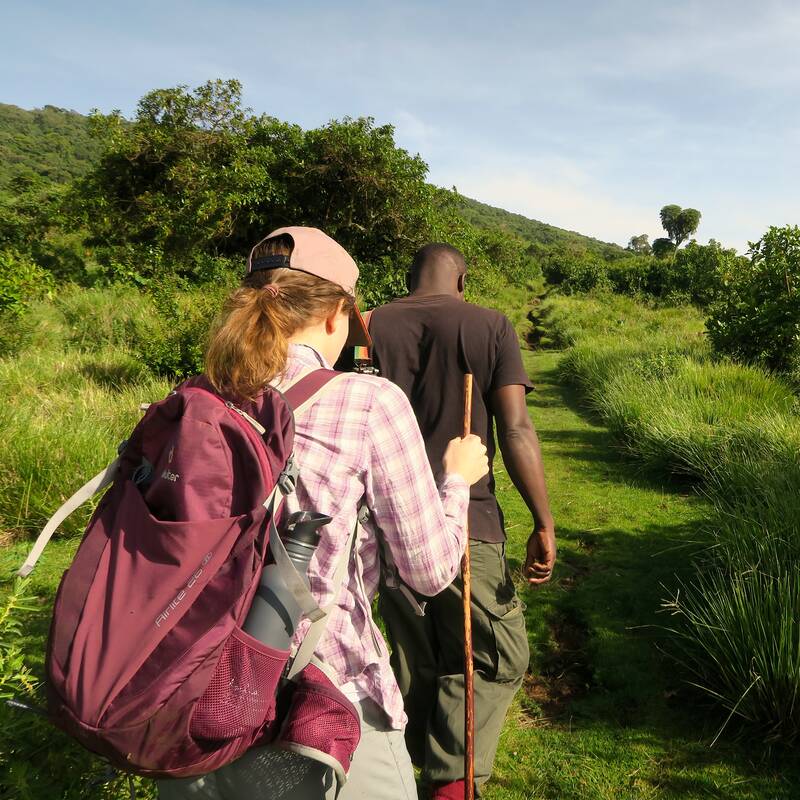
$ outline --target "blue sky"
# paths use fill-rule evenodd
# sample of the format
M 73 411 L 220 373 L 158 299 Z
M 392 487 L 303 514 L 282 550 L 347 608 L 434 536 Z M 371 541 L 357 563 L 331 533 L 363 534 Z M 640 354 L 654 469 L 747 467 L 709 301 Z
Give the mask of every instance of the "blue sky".
M 309 127 L 346 115 L 370 115 L 396 126 L 398 143 L 426 159 L 432 182 L 540 220 L 623 244 L 634 234 L 661 235 L 657 210 L 666 203 L 697 207 L 703 214 L 698 239 L 715 238 L 742 251 L 771 224 L 800 223 L 800 2 L 677 0 L 668 4 L 641 0 L 533 2 L 294 2 L 150 0 L 107 2 L 3 1 L 0 31 L 0 100 L 29 108 L 48 103 L 85 112 L 94 107 L 131 114 L 139 97 L 151 88 L 200 83 L 215 77 L 236 77 L 244 83 L 245 101 L 251 108 Z

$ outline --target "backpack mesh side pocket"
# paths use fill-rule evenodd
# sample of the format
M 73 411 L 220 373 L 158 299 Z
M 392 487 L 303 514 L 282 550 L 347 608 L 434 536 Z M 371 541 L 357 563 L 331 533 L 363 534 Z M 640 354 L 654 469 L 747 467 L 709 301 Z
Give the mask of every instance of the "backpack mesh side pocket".
M 237 627 L 227 640 L 211 680 L 195 708 L 190 725 L 190 732 L 194 738 L 217 741 L 242 737 L 253 734 L 265 724 L 273 721 L 275 715 L 276 689 L 288 660 L 289 652 L 270 648 Z
M 361 730 L 360 717 L 355 707 L 341 692 L 321 669 L 310 663 L 298 675 L 285 722 L 274 744 L 280 748 L 290 750 L 323 762 L 334 768 L 342 784 L 348 771 L 353 755 L 360 741 Z

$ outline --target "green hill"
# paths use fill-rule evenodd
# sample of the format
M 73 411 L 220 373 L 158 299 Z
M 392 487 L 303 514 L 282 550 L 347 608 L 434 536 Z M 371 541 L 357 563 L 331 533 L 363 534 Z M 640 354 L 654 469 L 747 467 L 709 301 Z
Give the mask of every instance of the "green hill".
M 87 172 L 99 155 L 99 147 L 89 134 L 86 116 L 50 105 L 41 109 L 27 110 L 11 105 L 0 103 L 0 192 L 8 191 L 14 179 L 38 176 L 50 182 L 64 183 Z M 491 206 L 470 198 L 459 198 L 460 210 L 466 220 L 481 228 L 499 228 L 516 234 L 527 241 L 544 248 L 573 245 L 605 257 L 621 253 L 620 247 Z
M 554 247 L 572 246 L 591 252 L 604 258 L 612 258 L 626 252 L 619 245 L 604 242 L 588 236 L 551 225 L 483 203 L 477 200 L 461 196 L 459 200 L 461 213 L 467 221 L 481 228 L 497 228 L 514 233 L 529 242 L 549 248 Z
M 15 179 L 39 177 L 49 182 L 64 183 L 87 172 L 99 155 L 99 146 L 89 135 L 87 117 L 78 113 L 48 105 L 41 109 L 25 110 L 13 105 L 0 104 L 0 192 L 7 191 Z

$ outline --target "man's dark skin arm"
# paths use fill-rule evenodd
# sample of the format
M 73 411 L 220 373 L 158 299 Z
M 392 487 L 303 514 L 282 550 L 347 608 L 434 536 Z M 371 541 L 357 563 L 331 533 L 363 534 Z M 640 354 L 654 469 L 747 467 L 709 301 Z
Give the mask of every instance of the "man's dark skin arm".
M 525 387 L 516 384 L 504 386 L 492 393 L 490 400 L 497 426 L 498 442 L 509 476 L 531 512 L 534 520 L 534 528 L 528 540 L 526 560 L 523 573 L 530 585 L 536 586 L 549 582 L 556 560 L 556 546 L 554 524 L 549 505 L 539 442 L 531 421 L 525 400 Z

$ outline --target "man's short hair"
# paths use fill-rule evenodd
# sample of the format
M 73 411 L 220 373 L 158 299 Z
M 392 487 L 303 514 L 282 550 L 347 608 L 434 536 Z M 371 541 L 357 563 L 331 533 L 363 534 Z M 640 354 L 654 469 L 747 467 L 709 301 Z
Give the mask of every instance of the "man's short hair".
M 447 256 L 460 266 L 459 274 L 466 273 L 466 264 L 463 254 L 458 248 L 446 243 L 435 242 L 424 245 L 416 252 L 413 258 L 409 273 L 412 282 L 416 283 L 423 271 L 437 263 L 442 257 Z

